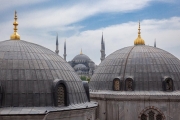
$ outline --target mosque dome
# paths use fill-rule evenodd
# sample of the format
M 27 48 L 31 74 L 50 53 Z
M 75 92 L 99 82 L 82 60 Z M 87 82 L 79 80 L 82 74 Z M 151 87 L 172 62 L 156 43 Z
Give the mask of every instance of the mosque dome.
M 74 61 L 75 63 L 88 62 L 92 60 L 86 55 L 82 53 L 82 49 L 81 52 L 81 53 L 75 56 L 72 61 Z
M 99 65 L 91 79 L 90 83 L 90 87 L 91 89 L 100 90 L 112 90 L 113 88 L 113 81 L 115 78 L 119 78 L 122 83 L 122 87 L 121 85 L 122 90 L 125 90 L 125 81 L 127 78 L 131 78 L 133 80 L 134 88 L 132 88 L 136 91 L 162 91 L 163 89 L 163 82 L 166 77 L 173 79 L 174 85 L 174 90 L 180 90 L 180 84 L 179 86 L 180 80 L 180 60 L 171 54 L 161 49 L 149 46 L 143 45 L 136 45 L 138 46 L 134 46 L 126 47 L 122 49 L 118 50 L 111 54 Z
M 120 91 L 167 91 L 180 90 L 180 60 L 171 54 L 166 51 L 163 50 L 155 47 L 144 45 L 144 42 L 141 41 L 133 46 L 126 47 L 116 51 L 109 55 L 106 59 L 102 61 L 96 70 L 91 79 L 90 84 L 90 89 L 95 90 L 116 90 L 116 88 Z M 140 35 L 140 26 L 139 29 L 138 38 Z
M 54 101 L 52 88 L 56 84 L 58 80 L 62 80 L 66 83 L 67 87 L 69 104 L 76 104 L 88 101 L 82 82 L 73 69 L 65 60 L 50 50 L 46 48 L 39 45 L 28 42 L 21 40 L 8 40 L 0 42 L 0 87 L 4 90 L 3 106 L 52 106 L 55 104 Z
M 97 102 L 90 102 L 89 90 L 88 83 L 81 80 L 72 67 L 61 57 L 56 53 L 42 46 L 22 40 L 21 41 L 20 36 L 17 32 L 17 25 L 18 25 L 16 12 L 15 11 L 14 32 L 10 37 L 10 40 L 1 41 L 0 44 L 0 119 L 15 120 L 23 119 L 24 120 L 30 119 L 33 120 L 37 119 L 40 120 L 50 120 L 59 119 L 64 120 L 68 118 L 73 120 L 78 119 L 84 120 L 89 118 L 89 116 L 95 116 L 95 110 L 97 106 Z

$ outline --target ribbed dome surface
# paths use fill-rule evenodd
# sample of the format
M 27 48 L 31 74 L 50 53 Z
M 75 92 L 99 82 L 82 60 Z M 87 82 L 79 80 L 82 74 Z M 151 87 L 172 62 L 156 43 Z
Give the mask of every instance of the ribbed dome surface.
M 73 59 L 72 61 L 79 62 L 85 62 L 90 61 L 90 59 L 87 55 L 83 54 L 78 54 L 80 55 L 76 55 Z
M 91 79 L 90 84 L 90 89 L 97 90 L 112 90 L 113 88 L 113 79 L 117 77 L 118 77 L 123 81 L 123 85 L 121 86 L 124 86 L 124 80 L 129 77 L 133 78 L 134 82 L 134 90 L 137 91 L 162 91 L 163 89 L 162 84 L 163 78 L 167 76 L 173 79 L 174 85 L 174 90 L 180 90 L 180 60 L 171 54 L 161 49 L 149 46 L 143 45 L 137 45 L 135 46 L 125 47 L 125 48 L 118 50 L 111 54 L 99 65 Z
M 53 80 L 58 79 L 66 81 L 68 87 L 69 103 L 72 104 L 76 104 L 86 102 L 88 101 L 82 82 L 73 69 L 66 61 L 56 54 L 50 50 L 44 47 L 35 44 L 20 40 L 9 40 L 0 42 L 0 85 L 3 89 L 3 97 L 2 106 L 54 106 L 53 100 L 53 96 L 52 89 Z

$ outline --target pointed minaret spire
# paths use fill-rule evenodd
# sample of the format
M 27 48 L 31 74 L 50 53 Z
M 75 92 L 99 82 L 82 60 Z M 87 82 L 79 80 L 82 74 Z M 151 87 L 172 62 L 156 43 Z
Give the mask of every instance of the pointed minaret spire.
M 84 54 L 82 52 L 82 47 L 81 50 L 80 55 Z
M 154 47 L 156 47 L 156 38 L 154 42 Z
M 18 29 L 17 28 L 18 24 L 17 19 L 17 12 L 15 10 L 15 14 L 14 19 L 15 20 L 13 24 L 14 26 L 14 32 L 10 37 L 11 40 L 20 40 L 20 36 L 17 32 Z
M 56 54 L 59 54 L 59 47 L 58 38 L 58 34 L 57 32 L 56 41 L 56 51 L 55 49 Z
M 64 53 L 63 57 L 64 55 L 64 59 L 66 62 L 66 55 L 67 57 L 66 50 L 66 41 L 65 39 L 64 46 Z
M 100 57 L 101 63 L 105 58 L 106 54 L 105 53 L 105 43 L 103 37 L 103 33 L 102 33 L 101 46 L 101 51 L 100 49 L 101 55 L 101 59 Z

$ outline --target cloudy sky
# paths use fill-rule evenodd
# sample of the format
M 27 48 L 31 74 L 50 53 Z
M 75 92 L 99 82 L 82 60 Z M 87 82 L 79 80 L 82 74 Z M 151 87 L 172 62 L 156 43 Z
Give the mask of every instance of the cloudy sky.
M 156 39 L 158 47 L 167 51 L 180 58 L 180 0 L 0 0 L 0 41 L 8 40 L 13 32 L 14 11 L 16 10 L 18 14 L 18 32 L 23 40 L 39 44 L 48 48 L 54 51 L 55 47 L 56 34 L 58 33 L 59 37 L 60 56 L 63 56 L 63 45 L 66 38 L 67 44 L 67 61 L 72 60 L 74 56 L 80 53 L 80 49 L 82 48 L 84 54 L 88 55 L 96 64 L 100 64 L 100 45 L 103 31 L 106 47 L 106 56 L 117 50 L 127 46 L 132 46 L 137 36 L 138 22 L 140 19 L 141 25 L 141 36 L 145 41 L 146 45 L 153 46 L 155 38 Z

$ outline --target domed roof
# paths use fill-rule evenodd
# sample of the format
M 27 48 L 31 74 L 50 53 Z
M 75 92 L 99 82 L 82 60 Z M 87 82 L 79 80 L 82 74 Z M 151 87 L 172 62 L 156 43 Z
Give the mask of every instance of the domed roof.
M 163 83 L 164 78 L 168 77 L 173 79 L 174 86 L 174 90 L 180 90 L 180 60 L 171 54 L 161 49 L 154 47 L 143 45 L 136 45 L 134 46 L 126 47 L 122 49 L 116 51 L 111 54 L 104 60 L 103 60 L 95 71 L 95 72 L 91 79 L 90 84 L 90 88 L 94 90 L 112 90 L 113 88 L 113 79 L 115 78 L 119 78 L 122 82 L 121 86 L 123 91 L 125 89 L 124 87 L 126 78 L 132 78 L 134 82 L 134 90 L 137 91 L 162 91 L 163 89 L 162 85 L 163 87 L 162 81 Z
M 87 67 L 83 64 L 78 64 L 74 66 L 75 71 L 76 70 L 79 69 L 87 69 Z
M 72 61 L 79 62 L 83 62 L 90 61 L 90 59 L 87 55 L 83 54 L 78 54 L 80 55 L 76 55 L 73 59 Z
M 69 100 L 69 104 L 76 104 L 86 102 L 88 102 L 87 96 L 84 89 L 82 82 L 71 66 L 61 57 L 50 50 L 44 47 L 35 44 L 20 40 L 7 40 L 0 43 L 0 86 L 3 90 L 3 99 L 2 106 L 54 106 L 53 97 L 53 90 L 52 92 L 53 81 L 58 79 L 66 81 L 68 92 Z

